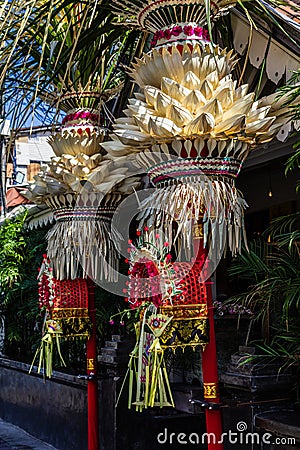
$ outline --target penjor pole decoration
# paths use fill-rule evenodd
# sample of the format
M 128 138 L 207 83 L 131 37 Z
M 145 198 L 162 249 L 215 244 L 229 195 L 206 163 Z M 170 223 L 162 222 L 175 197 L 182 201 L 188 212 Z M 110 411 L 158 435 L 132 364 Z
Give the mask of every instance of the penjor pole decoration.
M 235 188 L 235 181 L 249 152 L 259 144 L 269 142 L 289 119 L 283 100 L 276 100 L 276 94 L 256 100 L 254 93 L 248 92 L 248 84 L 239 85 L 234 78 L 233 70 L 237 60 L 232 50 L 222 49 L 211 41 L 205 26 L 230 10 L 235 5 L 234 1 L 222 0 L 211 2 L 199 0 L 159 0 L 154 2 L 138 0 L 116 0 L 113 8 L 129 22 L 153 34 L 152 50 L 132 64 L 130 74 L 139 89 L 129 101 L 123 117 L 116 120 L 111 140 L 101 145 L 109 154 L 117 158 L 135 153 L 140 166 L 147 172 L 155 189 L 140 205 L 140 228 L 145 227 L 164 236 L 169 245 L 181 245 L 187 258 L 195 257 L 195 265 L 200 265 L 201 276 L 197 285 L 202 286 L 210 324 L 210 341 L 203 355 L 203 372 L 205 399 L 209 402 L 219 403 L 217 368 L 212 306 L 209 277 L 226 247 L 234 254 L 239 253 L 245 236 L 244 225 L 244 211 L 247 205 L 241 193 Z M 137 385 L 136 408 L 153 406 L 150 393 L 157 389 L 151 374 L 157 373 L 155 348 L 162 349 L 161 341 L 168 327 L 172 326 L 176 315 L 173 310 L 171 317 L 163 313 L 175 294 L 161 297 L 159 306 L 155 304 L 155 296 L 150 298 L 150 307 L 146 303 L 140 317 L 137 334 L 137 345 L 130 359 L 130 386 L 136 377 Z M 140 265 L 143 260 L 142 256 L 130 270 L 130 283 L 138 284 L 136 278 L 151 280 L 150 286 L 155 286 L 159 273 L 157 260 L 150 272 L 145 274 L 149 261 L 144 261 L 144 269 Z M 207 410 L 207 431 L 215 433 L 217 441 L 221 438 L 222 427 L 220 411 Z M 154 319 L 163 326 L 157 337 L 149 325 Z M 164 397 L 158 389 L 154 397 L 166 399 L 166 404 L 172 404 L 170 397 Z M 168 392 L 168 381 L 160 379 L 162 391 Z M 179 290 L 182 278 L 178 273 L 175 277 Z M 222 444 L 209 444 L 209 448 L 223 448 Z M 160 343 L 158 347 L 152 345 L 158 338 Z M 133 303 L 131 293 L 128 300 Z M 133 366 L 138 357 L 140 362 Z
M 136 187 L 140 186 L 140 176 L 135 175 L 143 170 L 135 166 L 135 154 L 117 159 L 108 155 L 100 145 L 104 138 L 105 131 L 101 123 L 100 109 L 104 100 L 116 94 L 116 89 L 102 94 L 101 85 L 90 86 L 88 92 L 75 90 L 63 94 L 57 98 L 60 108 L 68 110 L 60 131 L 52 134 L 49 140 L 55 154 L 48 165 L 37 174 L 27 193 L 27 197 L 36 203 L 43 203 L 52 209 L 56 223 L 47 235 L 48 244 L 47 253 L 51 263 L 51 283 L 55 286 L 50 304 L 46 309 L 46 322 L 40 350 L 40 363 L 47 357 L 46 376 L 52 376 L 52 351 L 54 342 L 60 354 L 59 342 L 62 337 L 87 337 L 88 423 L 88 450 L 99 450 L 98 421 L 96 315 L 93 281 L 104 279 L 111 282 L 117 281 L 118 267 L 118 250 L 115 245 L 116 235 L 111 226 L 112 217 L 119 202 Z M 83 308 L 80 302 L 84 299 L 85 303 Z M 61 354 L 61 364 L 65 364 Z

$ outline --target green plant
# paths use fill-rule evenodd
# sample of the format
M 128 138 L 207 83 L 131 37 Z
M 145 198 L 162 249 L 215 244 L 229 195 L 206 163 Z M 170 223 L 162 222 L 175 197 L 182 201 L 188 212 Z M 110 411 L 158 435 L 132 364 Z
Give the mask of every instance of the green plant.
M 0 283 L 1 289 L 5 294 L 5 296 L 9 295 L 10 289 L 14 283 L 18 282 L 22 279 L 23 269 L 23 263 L 25 255 L 25 251 L 26 243 L 23 235 L 22 234 L 23 225 L 26 217 L 26 212 L 23 215 L 18 217 L 14 220 L 5 220 L 0 230 Z
M 76 4 L 68 0 L 61 2 L 54 0 L 40 2 L 33 1 L 30 9 L 22 0 L 13 0 L 9 6 L 5 1 L 0 3 L 2 10 L 6 14 L 5 23 L 10 22 L 10 28 L 0 25 L 0 35 L 6 38 L 6 45 L 1 48 L 2 69 L 0 77 L 0 84 L 3 88 L 3 98 L 6 114 L 10 114 L 13 129 L 21 126 L 31 117 L 36 116 L 40 122 L 53 123 L 56 119 L 55 114 L 78 107 L 96 109 L 102 106 L 104 115 L 111 105 L 104 104 L 119 92 L 126 77 L 123 65 L 130 62 L 134 54 L 138 33 L 125 28 L 113 14 L 108 0 L 103 0 L 99 2 L 89 1 Z M 86 97 L 80 94 L 84 92 L 96 92 L 95 96 Z
M 29 361 L 33 351 L 38 344 L 40 336 L 37 323 L 42 321 L 38 307 L 37 284 L 36 276 L 39 263 L 40 256 L 45 246 L 44 239 L 45 231 L 29 230 L 23 227 L 27 216 L 27 212 L 24 213 L 11 220 L 6 220 L 0 229 L 0 272 L 1 302 L 0 306 L 5 320 L 5 342 L 4 351 L 9 356 Z
M 239 302 L 252 309 L 255 314 L 254 320 L 262 322 L 263 327 L 262 340 L 256 343 L 257 347 L 265 357 L 276 358 L 280 357 L 283 361 L 282 367 L 293 365 L 299 366 L 300 342 L 299 334 L 300 326 L 300 268 L 299 229 L 298 224 L 300 213 L 278 218 L 273 221 L 265 234 L 271 237 L 272 243 L 268 244 L 263 240 L 252 242 L 248 253 L 245 248 L 243 252 L 233 263 L 229 271 L 230 277 L 248 282 L 248 290 L 228 300 L 232 304 Z

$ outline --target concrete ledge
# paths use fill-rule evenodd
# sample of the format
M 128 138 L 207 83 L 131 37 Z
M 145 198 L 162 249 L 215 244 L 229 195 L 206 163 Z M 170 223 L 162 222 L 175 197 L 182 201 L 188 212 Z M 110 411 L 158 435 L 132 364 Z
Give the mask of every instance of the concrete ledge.
M 5 358 L 0 358 L 0 366 L 4 367 L 21 372 L 25 373 L 30 376 L 34 376 L 43 379 L 43 373 L 37 373 L 38 367 L 34 365 L 31 372 L 29 375 L 30 365 L 22 362 L 12 360 Z M 47 377 L 47 381 L 54 381 L 58 383 L 72 385 L 78 388 L 86 389 L 87 384 L 87 380 L 78 379 L 77 376 L 64 373 L 56 371 L 53 371 L 53 374 L 50 380 Z
M 260 429 L 267 431 L 274 435 L 285 437 L 291 437 L 295 438 L 297 443 L 300 443 L 300 414 L 293 411 L 274 411 L 272 412 L 268 412 L 262 413 L 255 415 L 255 426 Z
M 52 445 L 61 450 L 82 450 L 86 448 L 87 436 L 87 406 L 86 381 L 78 380 L 76 376 L 54 371 L 53 378 L 44 380 L 42 375 L 33 372 L 33 376 L 28 374 L 30 366 L 24 363 L 0 358 L 0 415 L 3 420 L 18 426 L 37 438 Z

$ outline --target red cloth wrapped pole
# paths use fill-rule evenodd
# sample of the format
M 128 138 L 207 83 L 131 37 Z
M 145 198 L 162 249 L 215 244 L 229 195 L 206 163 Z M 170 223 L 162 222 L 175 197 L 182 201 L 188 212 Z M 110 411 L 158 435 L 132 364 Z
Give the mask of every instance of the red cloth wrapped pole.
M 210 403 L 220 403 L 220 399 L 218 383 L 218 371 L 217 362 L 216 341 L 214 323 L 214 319 L 211 283 L 208 278 L 206 281 L 206 286 L 209 327 L 209 340 L 202 354 L 202 367 L 204 394 L 204 400 Z M 208 450 L 223 450 L 222 435 L 222 417 L 220 409 L 206 409 L 206 430 L 208 437 Z M 196 261 L 201 261 L 204 266 L 207 256 L 207 249 L 203 247 L 203 242 L 201 230 L 202 224 L 196 224 L 197 231 L 194 235 L 193 243 L 194 245 L 194 252 L 196 256 Z
M 95 296 L 95 288 L 93 283 L 89 278 L 88 282 L 89 298 L 89 313 L 92 324 L 92 333 L 90 337 L 87 341 L 87 375 L 92 378 L 88 380 L 87 388 L 88 402 L 88 450 L 99 450 L 98 412 L 98 393 L 97 370 L 97 354 L 96 331 L 96 319 Z

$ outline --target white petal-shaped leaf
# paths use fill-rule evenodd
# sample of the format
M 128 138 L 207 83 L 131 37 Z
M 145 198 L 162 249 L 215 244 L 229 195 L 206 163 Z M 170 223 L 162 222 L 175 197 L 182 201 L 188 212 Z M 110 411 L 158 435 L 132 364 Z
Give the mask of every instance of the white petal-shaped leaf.
M 121 142 L 116 140 L 112 140 L 104 143 L 102 143 L 102 147 L 106 150 L 109 155 L 116 156 L 122 156 L 131 154 L 131 153 L 136 151 L 137 152 L 141 150 L 138 147 L 125 145 Z
M 222 109 L 225 110 L 229 109 L 232 105 L 233 101 L 233 83 L 231 80 L 230 82 L 219 87 L 219 90 L 218 90 L 214 93 L 213 98 L 218 100 L 221 104 L 222 105 Z
M 173 103 L 175 105 L 180 106 L 180 103 L 168 95 L 160 91 L 157 95 L 154 106 L 155 110 L 159 115 L 164 116 L 166 113 L 167 108 Z
M 232 100 L 236 101 L 241 98 L 245 97 L 248 91 L 249 86 L 247 85 L 249 84 L 244 84 L 237 88 L 234 93 L 234 99 Z
M 90 170 L 88 168 L 81 165 L 78 165 L 74 167 L 73 166 L 72 173 L 73 174 L 79 178 L 85 178 L 90 172 Z
M 76 181 L 79 181 L 77 176 L 76 176 L 73 174 L 65 172 L 63 175 L 63 180 L 66 184 L 70 185 L 72 183 Z
M 210 73 L 205 77 L 207 81 L 209 81 L 212 85 L 214 89 L 216 89 L 219 83 L 219 75 L 217 70 L 214 70 L 214 71 Z
M 109 174 L 107 165 L 103 167 L 101 167 L 97 170 L 94 170 L 87 178 L 88 181 L 94 185 L 97 185 L 101 183 L 108 175 Z
M 262 133 L 257 135 L 256 140 L 257 143 L 263 143 L 271 141 L 274 137 L 279 131 L 282 126 L 282 124 L 280 123 L 278 124 L 274 124 L 270 126 L 268 131 Z
M 89 159 L 89 156 L 84 154 L 85 153 L 81 153 L 76 156 L 76 160 L 80 163 L 84 165 L 86 165 L 86 163 Z
M 167 71 L 163 76 L 167 76 L 171 78 L 180 83 L 181 83 L 182 80 L 184 76 L 184 72 L 181 54 L 175 46 L 173 46 L 171 50 L 171 54 L 168 49 L 164 48 L 162 50 L 162 55 L 165 67 L 166 67 Z
M 179 126 L 178 128 L 175 123 L 169 119 L 165 118 L 157 117 L 150 117 L 149 124 L 149 130 L 151 135 L 165 137 L 170 137 L 178 135 L 181 131 L 182 130 Z
M 146 99 L 148 105 L 153 106 L 154 106 L 158 93 L 162 92 L 161 91 L 161 90 L 157 88 L 150 85 L 148 85 L 144 87 L 144 91 Z
M 134 92 L 134 95 L 136 99 L 140 101 L 145 102 L 145 97 L 143 93 L 139 92 Z
M 207 54 L 207 53 L 202 56 L 201 66 L 200 64 L 200 69 L 199 78 L 204 79 L 209 72 L 208 65 L 209 67 L 210 54 Z
M 128 101 L 128 105 L 133 106 L 143 106 L 147 107 L 147 103 L 145 101 L 141 101 L 133 98 L 130 98 Z M 117 119 L 116 121 L 118 124 L 119 119 Z M 151 87 L 150 84 L 149 87 Z M 146 100 L 145 98 L 144 100 Z
M 245 116 L 243 115 L 234 115 L 234 116 L 227 118 L 229 119 L 224 120 L 217 125 L 214 130 L 215 135 L 216 134 L 221 133 L 226 133 L 226 134 L 239 132 L 245 128 Z
M 132 78 L 134 78 L 139 86 L 143 87 L 146 85 L 151 85 L 159 87 L 161 80 L 162 76 L 168 76 L 168 69 L 166 68 L 164 59 L 160 52 L 154 49 L 153 49 L 150 55 L 144 54 L 143 59 L 136 60 L 138 61 L 132 65 L 133 69 L 130 70 L 130 74 Z
M 149 141 L 149 136 L 146 134 L 140 131 L 122 130 L 115 130 L 115 134 L 124 145 L 130 145 L 137 146 L 144 143 Z
M 191 90 L 195 89 L 199 89 L 199 88 L 201 84 L 201 80 L 197 77 L 198 76 L 191 71 L 188 71 L 185 75 L 183 79 L 181 84 L 185 87 Z
M 183 55 L 183 61 L 185 72 L 190 71 L 194 73 L 199 75 L 199 74 L 201 70 L 201 51 L 199 51 L 199 45 L 198 48 L 198 52 L 194 47 L 192 55 L 191 52 L 188 47 L 187 50 Z
M 275 120 L 275 117 L 269 117 L 249 123 L 246 124 L 246 134 L 250 134 L 251 133 L 268 131 L 268 130 Z
M 185 108 L 181 106 L 177 106 L 172 104 L 173 105 L 170 105 L 166 112 L 166 117 L 174 122 L 177 126 L 182 127 L 184 126 L 192 120 L 193 120 L 193 117 L 191 113 Z
M 203 113 L 200 115 L 186 126 L 185 129 L 186 134 L 206 134 L 210 132 L 214 127 L 215 125 L 214 118 L 211 114 L 207 113 Z
M 180 102 L 182 102 L 185 98 L 190 92 L 191 91 L 177 82 L 169 78 L 165 77 L 162 80 L 161 85 L 162 91 L 169 95 L 174 99 Z
M 230 119 L 230 116 L 235 116 L 239 114 L 243 115 L 247 115 L 251 109 L 253 101 L 255 94 L 251 93 L 245 96 L 246 97 L 241 98 L 233 103 L 230 109 L 229 109 L 224 113 L 223 118 L 225 120 Z
M 212 97 L 214 89 L 213 88 L 213 87 L 209 81 L 205 79 L 202 83 L 199 89 L 200 91 L 207 100 L 208 100 Z
M 131 105 L 133 106 L 129 106 L 128 108 L 131 112 L 133 116 L 138 116 L 138 117 L 142 116 L 146 114 L 155 114 L 155 112 L 153 108 L 147 105 L 145 108 L 145 106 L 137 105 Z M 115 128 L 119 128 L 120 123 L 118 122 L 115 127 Z M 125 123 L 121 125 L 128 126 L 128 125 L 131 126 L 127 123 Z M 132 120 L 134 126 L 135 123 L 135 122 L 136 121 Z
M 125 125 L 131 126 L 135 124 L 134 119 L 131 117 L 122 117 L 117 120 L 116 123 L 118 123 L 118 126 L 122 126 Z M 132 111 L 137 112 L 139 109 L 139 107 L 135 107 L 131 106 L 129 107 L 132 108 Z
M 255 121 L 264 119 L 268 113 L 270 109 L 270 106 L 266 106 L 255 110 L 250 111 L 247 116 L 246 119 L 247 124 L 248 124 Z
M 202 93 L 198 90 L 192 90 L 185 98 L 182 103 L 183 106 L 189 110 L 193 114 L 197 113 L 197 112 L 202 106 L 206 104 L 206 100 Z
M 211 100 L 199 110 L 199 113 L 207 113 L 211 114 L 214 118 L 215 123 L 221 120 L 223 116 L 223 110 L 220 102 L 217 99 L 213 99 Z

